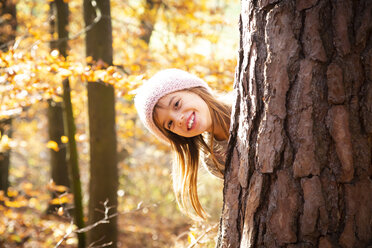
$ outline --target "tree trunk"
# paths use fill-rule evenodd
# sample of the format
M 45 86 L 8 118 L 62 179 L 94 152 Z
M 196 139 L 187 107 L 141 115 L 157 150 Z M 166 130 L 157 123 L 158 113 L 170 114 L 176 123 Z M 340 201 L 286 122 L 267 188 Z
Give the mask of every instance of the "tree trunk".
M 89 194 L 90 198 L 89 203 L 89 223 L 92 224 L 117 212 L 118 171 L 117 166 L 117 150 L 115 120 L 115 116 L 114 89 L 112 85 L 108 85 L 102 82 L 88 82 L 88 102 L 90 141 L 90 181 Z M 112 242 L 111 247 L 117 247 L 117 217 L 114 217 L 109 220 L 109 223 L 100 225 L 93 229 L 88 234 L 89 244 L 98 241 L 97 245 Z M 107 200 L 110 208 L 106 216 L 104 214 L 104 207 L 103 203 Z
M 64 134 L 63 115 L 63 108 L 62 103 L 49 100 L 48 103 L 48 127 L 49 139 L 57 143 L 58 145 L 58 150 L 50 149 L 51 167 L 51 177 L 55 184 L 70 187 L 66 155 L 66 144 L 62 144 L 61 138 Z M 51 204 L 48 208 L 48 212 L 51 211 L 52 213 L 55 209 L 60 207 L 60 205 L 55 205 Z M 53 198 L 58 197 L 62 192 L 55 192 L 51 192 Z
M 144 11 L 140 18 L 141 26 L 141 30 L 140 39 L 144 41 L 147 45 L 149 44 L 152 33 L 153 32 L 156 21 L 157 14 L 159 9 L 162 2 L 159 0 L 146 0 Z
M 74 197 L 74 219 L 76 226 L 80 229 L 84 228 L 84 217 L 82 199 L 82 192 L 81 187 L 80 174 L 78 162 L 78 156 L 76 143 L 75 136 L 76 131 L 71 100 L 71 90 L 69 80 L 65 79 L 63 82 L 63 91 L 64 113 L 64 131 L 68 137 L 67 156 L 69 171 L 70 180 Z M 77 233 L 78 239 L 78 248 L 84 248 L 86 245 L 86 240 L 84 231 Z
M 17 21 L 16 14 L 16 1 L 14 0 L 0 0 L 0 49 L 3 51 L 7 51 L 10 45 L 10 43 L 14 41 L 16 36 Z
M 4 192 L 6 196 L 8 188 L 9 186 L 9 176 L 10 154 L 10 147 L 3 147 L 3 148 L 0 152 L 0 190 Z M 11 118 L 3 120 L 0 120 L 0 143 L 4 143 L 6 142 L 2 139 L 7 139 L 11 138 L 12 134 L 11 124 L 12 120 Z
M 101 16 L 100 20 L 86 33 L 86 57 L 92 57 L 93 61 L 102 61 L 108 65 L 112 65 L 113 58 L 112 37 L 111 13 L 110 10 L 110 0 L 102 0 L 98 1 L 92 0 L 84 0 L 84 18 L 86 26 L 88 26 L 92 24 L 97 16 Z
M 60 102 L 56 102 L 52 99 L 48 99 L 48 127 L 49 139 L 57 143 L 59 148 L 57 151 L 52 149 L 50 150 L 51 156 L 51 177 L 56 185 L 62 185 L 68 187 L 70 186 L 66 154 L 66 145 L 61 142 L 61 137 L 64 136 L 63 109 L 63 104 Z M 67 43 L 68 33 L 67 29 L 69 14 L 68 3 L 62 0 L 55 0 L 50 3 L 50 32 L 53 38 L 56 31 L 58 35 L 58 40 L 52 40 L 50 43 L 50 50 L 57 49 L 62 56 L 67 57 Z M 56 205 L 50 204 L 47 211 L 52 212 L 61 206 L 61 205 Z M 58 197 L 62 192 L 57 192 L 53 191 L 51 192 L 53 199 Z M 63 203 L 62 206 L 66 206 Z
M 67 55 L 68 45 L 67 40 L 68 42 L 68 32 L 67 27 L 69 22 L 68 17 L 69 19 L 69 11 L 68 2 L 64 0 L 55 0 L 50 3 L 50 11 L 51 15 L 50 22 L 50 32 L 54 38 L 56 31 L 58 35 L 58 39 L 52 41 L 50 44 L 51 49 L 57 49 L 62 56 L 66 57 Z
M 110 247 L 117 247 L 117 239 L 118 231 L 116 214 L 117 210 L 118 171 L 117 164 L 117 146 L 115 120 L 115 100 L 114 87 L 104 82 L 99 81 L 97 82 L 88 82 L 88 101 L 90 144 L 90 161 L 89 212 L 89 223 L 93 224 L 105 218 L 109 220 L 109 223 L 99 225 L 88 232 L 88 238 L 89 244 L 101 245 L 110 244 Z M 112 33 L 110 7 L 110 0 L 93 1 L 84 0 L 84 17 L 86 26 L 91 25 L 96 17 L 101 16 L 101 19 L 87 32 L 86 39 L 86 57 L 91 56 L 100 68 L 112 65 L 113 58 L 112 49 Z M 108 199 L 106 213 L 104 203 Z
M 356 1 L 327 1 L 323 0 L 243 1 L 240 20 L 240 47 L 234 87 L 238 96 L 233 108 L 232 122 L 224 190 L 224 205 L 217 247 L 366 247 L 372 244 L 372 158 L 372 0 Z

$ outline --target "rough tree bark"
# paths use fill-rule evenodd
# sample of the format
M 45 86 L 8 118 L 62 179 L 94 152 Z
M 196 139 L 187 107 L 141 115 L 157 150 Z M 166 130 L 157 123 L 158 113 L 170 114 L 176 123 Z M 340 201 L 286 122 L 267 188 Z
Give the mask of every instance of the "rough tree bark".
M 285 0 L 281 1 L 270 0 L 254 1 L 243 0 L 240 20 L 240 48 L 234 88 L 237 93 L 237 98 L 233 108 L 231 132 L 224 191 L 224 204 L 217 247 L 367 247 L 372 244 L 372 162 L 371 158 L 372 140 L 372 1 Z

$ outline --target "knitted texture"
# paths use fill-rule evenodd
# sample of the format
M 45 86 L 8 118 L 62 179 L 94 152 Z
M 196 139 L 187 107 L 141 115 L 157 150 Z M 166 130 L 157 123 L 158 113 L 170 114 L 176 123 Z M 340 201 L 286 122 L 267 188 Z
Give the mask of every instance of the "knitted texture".
M 206 82 L 196 76 L 189 73 L 185 71 L 178 69 L 165 69 L 157 73 L 143 84 L 138 90 L 134 100 L 136 109 L 141 120 L 146 128 L 153 134 L 162 141 L 169 144 L 168 138 L 158 129 L 153 120 L 153 111 L 155 106 L 160 99 L 167 94 L 182 90 L 189 88 L 198 87 L 202 87 L 206 89 L 211 93 L 212 93 L 211 89 Z

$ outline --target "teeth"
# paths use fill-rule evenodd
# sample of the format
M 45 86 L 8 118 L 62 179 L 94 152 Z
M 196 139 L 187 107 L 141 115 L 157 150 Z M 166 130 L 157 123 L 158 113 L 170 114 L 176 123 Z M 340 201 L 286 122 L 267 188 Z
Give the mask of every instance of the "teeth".
M 189 123 L 188 124 L 188 125 L 189 130 L 192 126 L 194 121 L 194 116 L 195 118 L 194 113 L 190 119 Z

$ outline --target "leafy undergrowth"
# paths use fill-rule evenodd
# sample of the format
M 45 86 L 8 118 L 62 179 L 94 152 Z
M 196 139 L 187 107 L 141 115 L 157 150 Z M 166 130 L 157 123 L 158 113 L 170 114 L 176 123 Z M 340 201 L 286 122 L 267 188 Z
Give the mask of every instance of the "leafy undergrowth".
M 47 215 L 33 208 L 25 207 L 14 209 L 16 208 L 9 208 L 2 206 L 0 208 L 0 237 L 1 235 L 0 243 L 0 247 L 8 248 L 19 247 L 55 247 L 59 240 L 61 240 L 65 234 L 71 231 L 70 229 L 75 227 L 65 220 L 64 220 L 57 216 L 51 215 Z M 73 236 L 66 239 L 64 244 L 59 247 L 76 247 L 76 240 Z
M 58 211 L 53 214 L 48 214 L 40 209 L 47 207 L 46 206 L 48 196 L 36 191 L 19 192 L 12 189 L 7 193 L 12 197 L 5 197 L 1 191 L 0 220 L 0 247 L 8 248 L 19 247 L 41 247 L 64 247 L 68 248 L 77 246 L 77 240 L 74 234 L 76 228 L 71 222 L 71 218 L 66 217 L 68 211 Z M 188 218 L 181 218 L 175 219 L 171 216 L 167 217 L 160 215 L 157 210 L 157 206 L 139 206 L 135 209 L 125 212 L 119 213 L 119 228 L 118 247 L 126 248 L 147 247 L 157 248 L 168 247 L 214 247 L 217 230 L 217 223 L 212 223 L 202 224 L 192 223 Z
M 126 248 L 146 247 L 157 248 L 172 247 L 176 248 L 203 247 L 207 248 L 211 247 L 215 247 L 215 237 L 217 237 L 217 231 L 218 227 L 217 223 L 205 223 L 203 224 L 193 223 L 187 219 L 183 219 L 176 220 L 169 217 L 161 217 L 157 215 L 156 211 L 151 212 L 151 209 L 143 208 L 142 210 L 119 216 L 119 228 L 120 232 L 119 239 L 119 247 Z

